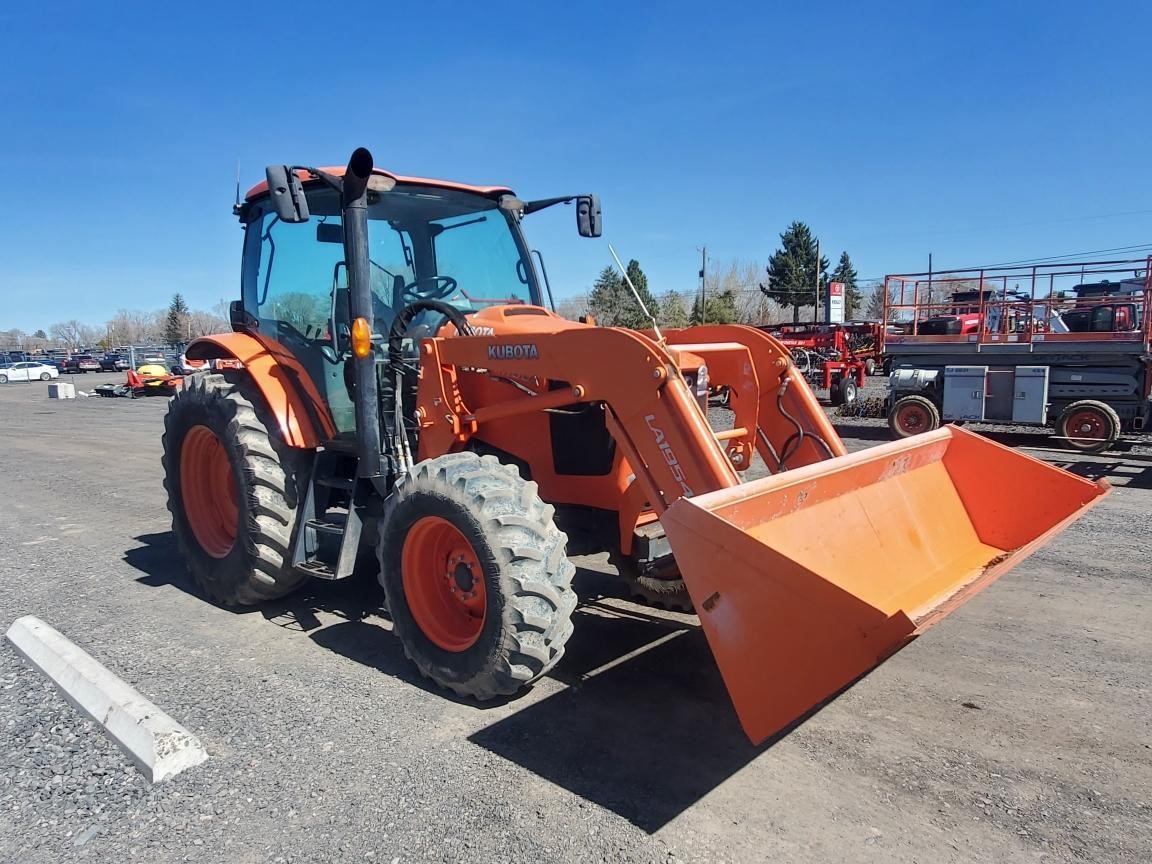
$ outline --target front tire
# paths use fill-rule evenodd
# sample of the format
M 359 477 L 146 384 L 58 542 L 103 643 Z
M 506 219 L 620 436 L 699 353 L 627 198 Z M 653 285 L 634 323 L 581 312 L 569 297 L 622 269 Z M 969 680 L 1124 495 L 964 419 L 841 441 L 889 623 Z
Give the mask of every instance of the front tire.
M 47 381 L 51 379 L 51 375 L 49 373 L 45 372 L 40 374 L 40 380 Z
M 553 522 L 554 509 L 540 500 L 535 482 L 523 481 L 515 466 L 502 464 L 495 456 L 461 452 L 423 461 L 397 486 L 387 515 L 381 522 L 379 543 L 380 575 L 394 629 L 407 655 L 423 675 L 460 696 L 483 700 L 510 695 L 541 677 L 559 661 L 573 629 L 570 618 L 577 601 L 570 584 L 576 569 L 565 556 L 566 537 Z
M 252 605 L 288 594 L 309 577 L 291 568 L 291 545 L 299 499 L 298 491 L 308 464 L 305 456 L 283 444 L 273 431 L 277 425 L 250 383 L 240 375 L 230 379 L 217 373 L 192 380 L 171 398 L 165 420 L 162 463 L 176 543 L 195 581 L 211 598 L 226 605 Z

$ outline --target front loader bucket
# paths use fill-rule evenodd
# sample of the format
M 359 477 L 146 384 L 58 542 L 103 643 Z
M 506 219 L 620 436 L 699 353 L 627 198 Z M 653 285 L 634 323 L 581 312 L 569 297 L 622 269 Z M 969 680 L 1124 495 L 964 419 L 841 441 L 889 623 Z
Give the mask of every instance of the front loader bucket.
M 743 727 L 754 743 L 759 743 L 823 703 L 971 597 L 1067 525 L 1108 491 L 1107 483 L 1093 483 L 953 426 L 674 503 L 661 520 Z

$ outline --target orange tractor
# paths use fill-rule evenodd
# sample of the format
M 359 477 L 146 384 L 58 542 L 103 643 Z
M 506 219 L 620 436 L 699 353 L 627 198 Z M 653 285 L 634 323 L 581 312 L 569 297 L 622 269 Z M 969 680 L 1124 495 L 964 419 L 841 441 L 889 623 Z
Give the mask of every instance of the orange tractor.
M 460 695 L 482 700 L 515 693 L 558 663 L 573 627 L 572 555 L 607 550 L 634 591 L 666 605 L 695 608 L 748 737 L 759 742 L 788 725 L 864 674 L 1035 548 L 1105 493 L 1096 485 L 952 427 L 849 455 L 784 347 L 766 333 L 744 326 L 707 326 L 650 334 L 567 321 L 547 310 L 537 268 L 521 231 L 522 219 L 550 205 L 574 202 L 580 235 L 600 236 L 599 202 L 593 195 L 521 201 L 510 190 L 396 176 L 375 168 L 370 153 L 360 148 L 343 169 L 275 166 L 235 209 L 245 229 L 241 299 L 232 305 L 233 332 L 199 339 L 186 350 L 191 361 L 211 361 L 174 395 L 165 422 L 164 463 L 175 536 L 194 578 L 210 596 L 225 604 L 254 604 L 287 594 L 309 578 L 341 579 L 353 574 L 359 553 L 374 549 L 395 635 L 422 674 Z M 713 429 L 704 410 L 710 385 L 729 388 L 732 427 Z M 771 476 L 741 482 L 756 459 Z

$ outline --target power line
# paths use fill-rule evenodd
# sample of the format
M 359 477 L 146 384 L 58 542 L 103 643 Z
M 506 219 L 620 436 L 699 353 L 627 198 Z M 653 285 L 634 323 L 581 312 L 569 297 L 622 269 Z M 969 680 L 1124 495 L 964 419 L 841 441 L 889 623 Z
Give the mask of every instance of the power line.
M 1152 244 L 1139 244 L 1137 245 L 1079 252 L 1006 262 L 996 264 L 984 265 L 984 269 L 995 267 L 1030 265 L 1047 262 L 1064 261 L 1079 257 L 1106 254 L 1147 251 L 1152 250 Z M 969 269 L 979 269 L 977 268 L 965 268 Z

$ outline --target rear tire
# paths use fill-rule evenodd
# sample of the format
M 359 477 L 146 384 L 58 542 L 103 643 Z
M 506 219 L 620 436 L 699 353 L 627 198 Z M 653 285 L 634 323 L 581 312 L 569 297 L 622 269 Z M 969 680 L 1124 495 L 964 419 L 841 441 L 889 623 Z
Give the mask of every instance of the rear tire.
M 217 373 L 192 379 L 171 398 L 165 420 L 162 463 L 176 543 L 196 583 L 213 599 L 225 605 L 251 605 L 283 596 L 297 587 L 309 577 L 291 568 L 291 547 L 301 485 L 305 481 L 310 454 L 288 448 L 273 431 L 277 426 L 253 387 L 242 374 L 229 378 Z
M 379 531 L 380 578 L 395 631 L 407 655 L 425 677 L 463 697 L 484 700 L 511 695 L 542 676 L 558 662 L 573 628 L 570 618 L 578 600 L 570 585 L 576 569 L 565 555 L 567 537 L 555 526 L 553 508 L 540 500 L 535 483 L 523 480 L 515 466 L 502 464 L 495 456 L 461 452 L 422 461 L 396 489 Z
M 889 413 L 888 420 L 889 428 L 897 438 L 905 438 L 939 428 L 941 424 L 940 412 L 934 403 L 927 398 L 915 395 L 908 395 L 896 401 Z
M 1110 448 L 1119 438 L 1122 426 L 1119 416 L 1113 408 L 1105 403 L 1094 400 L 1081 400 L 1068 405 L 1061 414 L 1056 425 L 1057 434 L 1063 437 L 1065 446 L 1079 453 L 1094 454 L 1103 452 Z
M 617 550 L 610 553 L 609 562 L 616 567 L 619 577 L 626 583 L 631 600 L 658 608 L 689 614 L 695 614 L 694 604 L 682 578 L 659 578 L 641 575 L 639 568 L 635 561 Z
M 875 375 L 877 371 L 877 365 L 874 358 L 869 357 L 865 359 L 864 364 L 865 374 L 870 377 Z
M 4 384 L 8 383 L 8 376 L 3 374 L 0 374 L 0 384 Z

